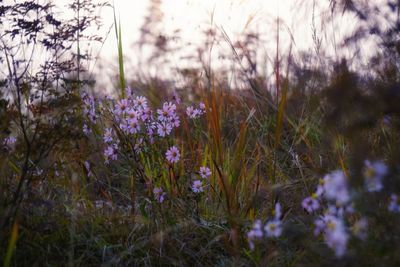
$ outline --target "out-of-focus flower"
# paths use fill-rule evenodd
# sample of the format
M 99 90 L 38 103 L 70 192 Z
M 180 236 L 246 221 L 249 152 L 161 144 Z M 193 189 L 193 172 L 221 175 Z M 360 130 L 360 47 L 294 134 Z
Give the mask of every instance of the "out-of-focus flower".
M 349 237 L 344 223 L 342 219 L 332 215 L 327 214 L 317 219 L 314 223 L 315 227 L 314 232 L 315 235 L 323 234 L 325 242 L 327 246 L 334 250 L 336 256 L 339 257 L 343 256 L 345 254 Z
M 317 236 L 319 235 L 325 231 L 326 224 L 324 220 L 322 219 L 324 218 L 319 218 L 315 220 L 314 223 L 315 228 L 314 229 L 314 235 Z
M 394 194 L 391 194 L 390 202 L 388 206 L 388 210 L 394 213 L 400 213 L 400 203 L 398 195 Z
M 87 172 L 87 176 L 90 177 L 92 176 L 92 174 L 90 166 L 90 162 L 86 161 L 84 163 L 85 168 Z
M 353 214 L 354 212 L 354 210 L 353 203 L 347 203 L 346 205 L 338 206 L 329 204 L 327 210 L 326 214 L 338 217 L 344 217 L 344 215 L 349 214 Z
M 338 170 L 330 173 L 324 176 L 324 182 L 323 187 L 325 194 L 326 199 L 333 201 L 335 201 L 338 206 L 343 205 L 347 203 L 350 199 L 350 194 L 348 188 L 347 178 L 343 171 Z
M 206 107 L 204 103 L 202 102 L 200 102 L 199 105 L 199 107 L 203 114 L 204 112 L 205 114 Z
M 175 163 L 179 161 L 180 157 L 180 153 L 178 149 L 174 146 L 173 146 L 167 150 L 166 155 L 166 159 L 171 163 Z
M 275 205 L 275 208 L 273 212 L 274 214 L 275 220 L 280 220 L 281 216 L 282 218 L 282 212 L 281 205 L 278 201 Z
M 275 238 L 279 237 L 282 233 L 282 222 L 279 220 L 278 220 L 275 219 L 268 222 L 267 222 L 264 228 L 267 237 L 275 237 Z
M 315 198 L 315 197 L 311 196 L 304 199 L 303 198 L 302 204 L 301 204 L 304 209 L 309 213 L 311 213 L 319 209 L 320 207 L 319 201 Z
M 324 234 L 326 244 L 335 251 L 335 255 L 338 257 L 342 257 L 345 254 L 347 246 L 348 239 L 348 235 L 346 231 L 345 226 L 342 220 L 336 217 L 332 216 L 326 216 L 326 223 L 325 236 Z
M 251 230 L 248 232 L 247 233 L 247 237 L 249 244 L 250 249 L 253 250 L 254 250 L 255 246 L 254 245 L 254 240 L 259 239 L 260 239 L 263 237 L 262 224 L 260 220 L 256 220 L 253 225 Z
M 153 190 L 153 194 L 156 201 L 160 203 L 162 203 L 165 199 L 166 194 L 161 187 L 155 187 Z
M 208 178 L 212 174 L 210 169 L 207 167 L 202 166 L 201 168 L 200 166 L 200 170 L 199 172 L 201 177 L 204 179 Z
M 382 161 L 378 161 L 370 162 L 369 160 L 365 160 L 364 164 L 365 164 L 364 172 L 365 182 L 366 187 L 369 192 L 377 192 L 382 190 L 383 186 L 382 182 L 384 177 L 387 173 L 388 171 L 388 167 Z
M 174 89 L 172 97 L 172 101 L 179 105 L 181 103 L 181 99 L 175 90 Z
M 352 231 L 355 236 L 362 240 L 365 240 L 367 237 L 368 222 L 366 218 L 362 218 L 360 219 L 354 223 L 353 228 L 352 226 Z
M 194 193 L 200 193 L 204 191 L 204 188 L 201 180 L 196 180 L 192 183 L 192 187 L 191 188 Z
M 88 124 L 84 124 L 83 126 L 83 130 L 82 128 L 84 134 L 87 136 L 91 133 L 91 129 L 86 125 Z
M 3 145 L 9 150 L 15 149 L 14 148 L 15 144 L 17 140 L 15 137 L 11 136 L 7 137 L 3 140 Z
M 108 147 L 104 150 L 104 155 L 106 159 L 105 162 L 108 163 L 109 163 L 110 160 L 117 160 L 118 156 L 118 148 L 116 144 L 113 144 L 113 145 L 106 146 Z
M 187 107 L 186 112 L 187 116 L 192 119 L 195 119 L 199 117 L 202 113 L 200 109 L 196 109 L 192 106 L 188 106 L 190 107 Z

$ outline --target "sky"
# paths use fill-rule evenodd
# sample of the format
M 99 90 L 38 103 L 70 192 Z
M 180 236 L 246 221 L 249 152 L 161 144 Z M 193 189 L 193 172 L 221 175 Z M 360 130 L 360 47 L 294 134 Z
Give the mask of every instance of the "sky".
M 197 56 L 196 47 L 204 47 L 205 38 L 203 33 L 210 27 L 219 33 L 224 31 L 232 42 L 240 40 L 245 32 L 251 31 L 260 34 L 261 53 L 259 58 L 274 58 L 276 51 L 277 30 L 275 25 L 278 17 L 280 22 L 279 35 L 279 49 L 283 56 L 291 46 L 293 53 L 304 50 L 312 51 L 314 47 L 313 34 L 313 26 L 323 42 L 321 46 L 333 56 L 335 56 L 335 43 L 354 29 L 354 18 L 347 16 L 338 16 L 334 22 L 326 24 L 325 20 L 328 15 L 329 0 L 159 0 L 161 4 L 162 22 L 159 26 L 159 32 L 170 37 L 176 29 L 180 30 L 180 39 L 171 39 L 172 45 L 184 47 L 180 53 L 167 55 L 172 67 L 189 65 L 193 63 L 181 59 L 189 55 Z M 117 18 L 121 23 L 125 66 L 128 72 L 132 70 L 145 69 L 154 74 L 161 69 L 159 65 L 153 66 L 141 64 L 140 58 L 148 52 L 139 50 L 137 43 L 141 35 L 140 29 L 143 25 L 145 17 L 149 12 L 152 0 L 109 0 L 114 4 Z M 104 7 L 98 13 L 102 20 L 104 25 L 100 31 L 95 33 L 106 37 L 104 43 L 92 46 L 92 55 L 98 59 L 89 63 L 87 67 L 91 72 L 100 74 L 101 82 L 109 85 L 113 83 L 117 62 L 117 42 L 113 26 L 114 16 L 112 7 Z M 213 64 L 218 67 L 220 55 L 231 52 L 227 43 L 222 43 L 215 46 L 210 55 L 214 59 Z M 65 12 L 64 5 L 72 0 L 57 0 L 53 2 L 60 6 L 60 13 Z M 9 2 L 14 0 L 5 0 Z
M 180 29 L 180 44 L 202 45 L 204 41 L 203 32 L 210 27 L 219 31 L 224 30 L 232 41 L 238 40 L 240 35 L 249 30 L 261 33 L 264 50 L 271 54 L 275 54 L 276 44 L 276 21 L 278 17 L 281 21 L 280 34 L 280 50 L 287 51 L 291 45 L 293 51 L 310 50 L 314 49 L 312 32 L 313 18 L 313 7 L 315 7 L 314 16 L 314 26 L 318 32 L 324 31 L 327 35 L 319 37 L 324 40 L 324 48 L 333 53 L 335 43 L 351 31 L 351 18 L 343 16 L 330 25 L 325 25 L 323 21 L 328 14 L 322 12 L 328 10 L 329 0 L 197 0 L 163 0 L 161 6 L 163 17 L 161 33 L 172 34 L 175 29 Z M 116 13 L 121 22 L 123 37 L 123 48 L 127 67 L 139 68 L 138 50 L 133 44 L 140 39 L 140 29 L 144 22 L 144 18 L 149 9 L 149 0 L 114 0 Z M 115 34 L 112 29 L 101 49 L 99 62 L 103 72 L 107 69 L 109 74 L 116 70 L 110 68 L 116 62 L 117 50 L 117 44 Z M 103 9 L 101 13 L 105 26 L 113 24 L 113 9 Z M 173 57 L 174 65 L 181 65 L 184 63 Z

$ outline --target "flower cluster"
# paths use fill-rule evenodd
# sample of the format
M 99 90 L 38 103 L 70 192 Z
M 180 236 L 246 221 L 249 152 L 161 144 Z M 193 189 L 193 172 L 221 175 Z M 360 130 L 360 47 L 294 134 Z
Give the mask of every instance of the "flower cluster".
M 193 181 L 191 188 L 194 193 L 200 193 L 204 191 L 204 185 L 202 180 L 197 180 Z M 206 179 L 212 175 L 211 171 L 208 167 L 204 166 L 202 166 L 201 168 L 200 166 L 199 174 L 202 179 Z
M 162 108 L 161 109 L 157 109 L 157 123 L 156 121 L 157 134 L 161 137 L 169 136 L 173 128 L 178 128 L 180 125 L 180 120 L 176 113 L 176 105 L 171 102 L 165 102 Z
M 282 215 L 281 207 L 280 203 L 276 203 L 274 211 L 274 217 L 266 222 L 266 223 L 263 228 L 260 220 L 256 220 L 253 225 L 251 229 L 247 234 L 247 238 L 249 243 L 250 250 L 254 250 L 255 246 L 254 245 L 254 241 L 263 238 L 264 236 L 268 238 L 277 238 L 281 236 L 283 228 L 281 219 Z
M 204 114 L 205 114 L 206 108 L 204 103 L 202 101 L 197 109 L 192 106 L 188 106 L 186 110 L 186 112 L 187 116 L 191 119 L 195 119 L 199 117 Z

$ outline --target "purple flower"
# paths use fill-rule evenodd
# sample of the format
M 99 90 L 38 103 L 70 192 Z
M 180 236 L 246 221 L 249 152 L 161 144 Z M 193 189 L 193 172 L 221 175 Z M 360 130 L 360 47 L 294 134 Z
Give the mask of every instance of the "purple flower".
M 275 220 L 280 220 L 281 216 L 282 216 L 281 205 L 278 201 L 275 205 L 275 208 L 273 212 L 274 214 Z
M 166 194 L 161 187 L 155 187 L 153 190 L 153 194 L 156 201 L 160 203 L 162 203 L 164 201 Z
M 208 178 L 212 174 L 210 169 L 207 167 L 200 167 L 200 171 L 199 172 L 201 177 L 204 179 Z
M 363 240 L 365 240 L 367 237 L 368 222 L 366 218 L 362 218 L 355 222 L 352 228 L 352 230 L 355 236 L 360 239 Z
M 84 124 L 83 126 L 83 130 L 82 128 L 84 134 L 87 136 L 91 133 L 91 129 L 86 125 L 88 124 Z
M 110 159 L 113 160 L 117 160 L 118 156 L 118 148 L 116 144 L 112 145 L 109 145 L 104 151 L 104 155 L 106 159 L 105 163 L 109 163 Z
M 12 136 L 8 136 L 10 137 L 7 137 L 3 140 L 3 144 L 7 149 L 12 150 L 14 147 L 17 140 L 15 137 Z
M 400 204 L 399 200 L 398 195 L 394 194 L 391 194 L 391 198 L 390 202 L 388 206 L 388 210 L 394 213 L 400 213 Z
M 197 109 L 193 109 L 195 108 L 193 106 L 189 106 L 188 108 L 187 106 L 186 112 L 187 116 L 192 119 L 196 119 L 197 118 L 201 115 L 201 110 Z
M 86 162 L 85 160 L 84 165 L 87 172 L 87 176 L 90 177 L 92 176 L 91 167 L 90 169 L 90 164 L 87 160 Z
M 332 216 L 330 216 L 326 218 L 326 224 L 325 241 L 328 246 L 334 250 L 337 257 L 341 257 L 345 254 L 348 240 L 348 235 L 345 228 L 344 224 L 342 220 Z
M 199 107 L 203 114 L 205 113 L 206 106 L 205 105 L 203 102 L 200 102 L 199 105 Z
M 134 122 L 138 122 L 138 121 L 140 118 L 140 113 L 137 111 L 133 109 L 129 109 L 126 113 L 127 113 L 127 118 L 129 123 Z
M 342 219 L 332 215 L 327 214 L 321 217 L 314 222 L 315 226 L 314 233 L 316 235 L 323 233 L 325 242 L 327 246 L 334 250 L 337 257 L 341 257 L 345 254 L 349 237 L 344 223 Z
M 194 193 L 200 193 L 204 191 L 204 187 L 203 186 L 202 181 L 198 180 L 195 180 L 193 183 L 191 188 Z
M 153 114 L 151 109 L 148 107 L 147 107 L 143 109 L 141 115 L 141 119 L 144 123 L 145 122 L 152 119 Z
M 106 143 L 112 143 L 113 141 L 113 139 L 114 133 L 112 128 L 106 128 L 103 136 L 103 141 Z
M 348 188 L 347 178 L 343 171 L 338 170 L 325 175 L 324 180 L 324 188 L 325 196 L 327 200 L 335 201 L 338 206 L 343 205 L 347 203 L 350 199 L 350 194 Z
M 167 150 L 166 154 L 166 158 L 170 163 L 174 163 L 178 162 L 180 158 L 180 154 L 178 148 L 177 148 L 174 146 L 171 147 L 171 148 Z
M 303 200 L 301 206 L 309 213 L 311 213 L 319 209 L 320 208 L 320 204 L 319 204 L 318 200 L 311 196 L 312 197 L 308 197 Z
M 174 116 L 171 116 L 169 121 L 171 125 L 175 127 L 176 128 L 178 128 L 180 125 L 180 120 L 178 116 L 176 115 L 172 115 Z
M 128 129 L 130 134 L 135 134 L 139 132 L 140 132 L 140 125 L 138 121 L 130 121 L 128 125 Z
M 134 101 L 134 105 L 140 109 L 143 110 L 147 108 L 147 99 L 145 97 L 141 96 L 137 96 L 135 100 Z
M 158 109 L 157 111 L 158 115 L 158 120 L 161 121 L 169 121 L 170 117 L 171 117 L 175 114 L 176 106 L 176 105 L 170 102 L 165 102 L 162 109 Z
M 177 104 L 179 105 L 181 103 L 181 99 L 175 90 L 174 90 L 172 98 L 172 102 L 173 101 Z
M 169 123 L 164 121 L 157 124 L 157 132 L 160 137 L 164 137 L 170 134 L 172 130 L 172 125 Z
M 125 113 L 127 110 L 129 106 L 129 101 L 127 99 L 123 99 L 119 101 L 118 101 L 115 107 L 114 112 L 116 115 L 120 115 Z
M 365 166 L 364 171 L 365 183 L 366 187 L 369 192 L 377 192 L 382 190 L 383 186 L 382 181 L 384 177 L 387 173 L 388 171 L 388 167 L 381 161 L 369 162 L 371 161 L 367 160 L 364 162 Z
M 255 239 L 259 239 L 263 237 L 262 225 L 260 220 L 256 220 L 253 225 L 251 230 L 247 233 L 247 237 L 249 244 L 250 249 L 253 250 L 254 250 L 254 241 Z
M 326 224 L 324 220 L 322 219 L 324 218 L 319 218 L 314 221 L 315 228 L 314 229 L 314 235 L 317 236 L 324 232 L 326 227 Z
M 282 222 L 279 220 L 275 220 L 277 219 L 267 222 L 264 228 L 267 237 L 272 237 L 276 238 L 282 235 Z

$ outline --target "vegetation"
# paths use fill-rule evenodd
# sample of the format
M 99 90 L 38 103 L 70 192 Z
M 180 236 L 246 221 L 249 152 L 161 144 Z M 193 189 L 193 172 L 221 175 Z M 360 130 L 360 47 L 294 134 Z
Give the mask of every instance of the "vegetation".
M 400 264 L 400 83 L 399 2 L 389 0 L 377 6 L 363 1 L 331 1 L 331 15 L 354 14 L 361 28 L 343 41 L 342 49 L 357 46 L 374 35 L 378 49 L 360 60 L 343 58 L 333 61 L 321 52 L 296 57 L 290 52 L 280 55 L 278 38 L 272 77 L 265 77 L 257 67 L 257 48 L 254 34 L 247 34 L 245 42 L 233 43 L 224 31 L 207 33 L 205 37 L 214 42 L 218 39 L 229 45 L 235 81 L 231 83 L 227 72 L 212 68 L 205 60 L 210 47 L 202 47 L 196 68 L 178 69 L 179 78 L 173 79 L 141 74 L 130 80 L 124 67 L 121 26 L 115 14 L 113 27 L 117 37 L 118 73 L 113 96 L 101 92 L 86 65 L 94 61 L 82 43 L 102 42 L 105 37 L 87 35 L 88 29 L 101 26 L 95 11 L 110 5 L 76 0 L 69 6 L 72 18 L 58 17 L 55 5 L 28 1 L 6 4 L 0 0 L 0 63 L 2 70 L 0 105 L 0 256 L 4 266 L 339 266 L 396 266 Z M 162 63 L 164 53 L 172 53 L 167 39 L 155 32 L 157 20 L 149 16 L 141 31 L 146 35 L 138 46 L 151 45 L 155 53 L 145 64 Z M 45 51 L 44 60 L 34 57 L 36 51 Z M 306 64 L 314 59 L 318 64 Z M 319 44 L 316 32 L 315 45 Z

